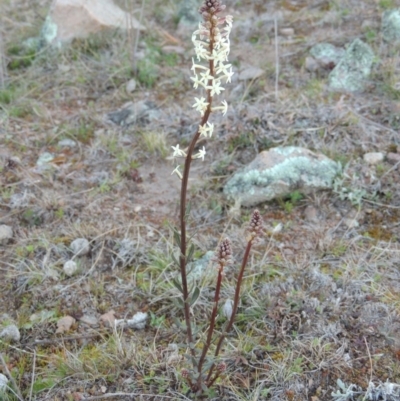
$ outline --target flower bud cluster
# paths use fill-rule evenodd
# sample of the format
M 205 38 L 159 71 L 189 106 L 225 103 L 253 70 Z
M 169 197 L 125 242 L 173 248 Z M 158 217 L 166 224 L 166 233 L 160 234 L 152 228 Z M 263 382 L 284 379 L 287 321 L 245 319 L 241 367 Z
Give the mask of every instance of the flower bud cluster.
M 216 252 L 216 254 L 215 259 L 220 266 L 224 266 L 229 264 L 232 263 L 232 257 L 231 259 L 232 254 L 231 241 L 227 238 L 221 242 Z
M 253 213 L 249 226 L 250 236 L 251 234 L 251 239 L 253 239 L 261 234 L 263 226 L 263 223 L 262 218 L 259 211 L 256 208 Z

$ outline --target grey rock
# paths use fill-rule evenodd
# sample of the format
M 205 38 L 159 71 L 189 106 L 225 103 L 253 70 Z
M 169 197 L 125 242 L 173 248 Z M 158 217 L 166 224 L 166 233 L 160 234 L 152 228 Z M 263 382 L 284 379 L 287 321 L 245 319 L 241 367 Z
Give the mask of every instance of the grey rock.
M 260 77 L 264 74 L 264 70 L 258 67 L 252 66 L 245 68 L 239 75 L 239 80 L 246 80 L 255 79 Z
M 118 125 L 123 126 L 127 126 L 133 124 L 147 124 L 152 121 L 158 119 L 160 116 L 160 112 L 157 107 L 153 102 L 147 101 L 140 101 L 135 103 L 130 102 L 121 109 L 116 111 L 111 112 L 106 116 L 110 121 Z
M 234 200 L 242 206 L 253 206 L 266 201 L 286 196 L 296 190 L 307 193 L 320 189 L 327 189 L 332 187 L 334 178 L 341 170 L 340 165 L 321 154 L 314 153 L 305 148 L 288 146 L 290 147 L 278 147 L 262 152 L 247 166 L 233 175 L 225 185 L 224 192 L 229 198 Z
M 310 56 L 307 56 L 305 60 L 305 64 L 304 64 L 307 71 L 313 72 L 317 71 L 320 67 L 320 65 L 317 60 Z
M 68 138 L 65 139 L 61 140 L 58 142 L 58 146 L 63 147 L 63 148 L 66 147 L 72 148 L 78 145 L 77 144 L 75 141 Z
M 384 159 L 384 154 L 380 152 L 371 152 L 364 154 L 363 158 L 366 163 L 371 165 L 375 165 L 383 161 Z
M 335 46 L 329 43 L 321 43 L 314 46 L 310 49 L 310 53 L 312 57 L 316 60 L 319 66 L 324 68 L 333 67 L 339 63 L 346 53 L 344 49 Z
M 400 154 L 398 153 L 393 153 L 391 152 L 387 154 L 387 159 L 389 163 L 395 164 L 400 163 Z
M 76 256 L 82 256 L 88 254 L 90 251 L 90 245 L 88 240 L 84 238 L 77 238 L 72 242 L 70 246 L 72 251 L 73 251 Z
M 75 261 L 69 260 L 68 261 L 64 263 L 63 270 L 66 275 L 70 277 L 72 276 L 77 272 L 78 268 L 78 267 Z
M 382 20 L 382 29 L 383 39 L 388 42 L 395 42 L 400 40 L 400 9 L 395 9 L 391 10 L 388 10 L 383 13 Z
M 48 152 L 43 152 L 39 157 L 36 163 L 36 165 L 40 167 L 43 166 L 47 165 L 53 160 L 55 156 L 52 154 Z
M 4 374 L 0 373 L 0 395 L 5 393 L 6 389 L 8 388 L 8 384 L 9 380 L 8 379 Z
M 370 74 L 374 58 L 374 54 L 370 46 L 359 39 L 355 39 L 348 47 L 344 56 L 329 75 L 329 89 L 350 92 L 362 91 L 365 87 L 366 81 Z
M 195 26 L 200 21 L 201 17 L 200 13 L 198 12 L 200 4 L 197 0 L 181 0 L 179 6 L 178 12 L 177 14 L 180 20 L 178 24 L 183 25 Z
M 7 225 L 0 225 L 0 245 L 6 245 L 12 239 L 13 235 L 13 228 Z
M 17 326 L 13 324 L 11 324 L 3 329 L 0 333 L 0 338 L 6 341 L 14 342 L 18 342 L 20 340 L 21 336 L 19 330 Z
M 189 280 L 196 280 L 200 279 L 200 278 L 206 270 L 209 265 L 211 260 L 215 253 L 212 251 L 208 251 L 199 259 L 195 261 L 188 264 Z
M 133 329 L 144 329 L 148 318 L 148 313 L 138 312 L 130 319 L 115 319 L 115 326 L 126 326 Z
M 95 316 L 91 315 L 86 315 L 86 314 L 79 318 L 79 320 L 80 322 L 86 324 L 86 325 L 94 327 L 99 325 L 98 319 Z
M 135 91 L 137 84 L 135 79 L 131 79 L 127 82 L 126 87 L 126 92 L 129 94 L 133 93 Z

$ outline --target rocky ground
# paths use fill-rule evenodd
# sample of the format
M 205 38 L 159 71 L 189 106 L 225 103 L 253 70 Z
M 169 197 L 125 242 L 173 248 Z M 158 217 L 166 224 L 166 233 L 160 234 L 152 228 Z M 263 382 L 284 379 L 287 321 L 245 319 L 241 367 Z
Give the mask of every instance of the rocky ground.
M 179 179 L 172 173 L 171 145 L 186 146 L 200 121 L 191 106 L 198 93 L 191 87 L 190 72 L 192 54 L 191 33 L 196 26 L 191 7 L 158 0 L 144 6 L 142 22 L 147 28 L 134 51 L 135 38 L 125 33 L 108 33 L 77 41 L 60 51 L 44 48 L 32 52 L 22 42 L 38 34 L 48 9 L 49 1 L 2 0 L 0 16 L 9 83 L 0 92 L 0 353 L 0 370 L 15 393 L 3 392 L 0 397 L 12 400 L 187 400 L 193 398 L 180 372 L 187 364 L 183 357 L 185 337 L 176 324 L 184 318 L 175 300 L 180 294 L 171 281 L 177 274 L 170 255 L 175 252 L 171 227 L 178 222 Z M 236 271 L 244 251 L 246 226 L 253 209 L 239 208 L 222 193 L 226 182 L 238 170 L 252 161 L 259 152 L 278 146 L 301 146 L 341 163 L 343 170 L 329 189 L 306 194 L 296 189 L 287 196 L 257 205 L 265 222 L 265 236 L 254 249 L 245 277 L 237 324 L 221 355 L 228 369 L 215 388 L 214 400 L 400 400 L 400 185 L 400 87 L 399 42 L 382 40 L 382 13 L 397 6 L 392 0 L 272 1 L 227 1 L 227 11 L 234 16 L 230 60 L 236 73 L 223 94 L 230 106 L 227 116 L 213 115 L 214 136 L 205 142 L 206 160 L 195 162 L 190 185 L 191 210 L 190 233 L 194 235 L 198 264 L 225 234 L 232 239 L 236 261 L 223 282 L 222 301 L 233 297 Z M 330 74 L 336 62 L 319 63 L 309 51 L 317 44 L 327 42 L 343 50 L 357 38 L 370 46 L 374 54 L 373 67 L 360 92 L 330 91 Z M 198 325 L 207 321 L 211 308 L 216 274 L 210 266 L 195 278 L 202 291 L 192 311 Z M 121 323 L 114 331 L 108 322 L 119 319 Z

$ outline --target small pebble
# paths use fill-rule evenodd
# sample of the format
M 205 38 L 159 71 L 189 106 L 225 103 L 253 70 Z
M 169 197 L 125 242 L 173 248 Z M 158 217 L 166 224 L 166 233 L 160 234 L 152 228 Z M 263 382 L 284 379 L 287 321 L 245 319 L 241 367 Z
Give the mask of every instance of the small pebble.
M 365 162 L 371 165 L 375 165 L 383 161 L 384 157 L 384 154 L 380 152 L 369 152 L 371 153 L 366 153 L 363 158 Z
M 13 228 L 7 225 L 0 225 L 0 245 L 5 245 L 9 243 L 13 236 Z
M 76 256 L 82 256 L 88 254 L 90 251 L 90 245 L 88 240 L 84 238 L 77 238 L 72 242 L 70 246 L 72 251 L 73 251 Z
M 98 326 L 99 323 L 97 318 L 95 316 L 89 315 L 83 315 L 79 320 L 80 322 L 88 325 L 89 326 Z
M 387 159 L 389 163 L 394 164 L 399 163 L 400 161 L 400 154 L 398 153 L 388 153 L 387 155 Z
M 3 340 L 13 342 L 17 342 L 19 341 L 21 336 L 19 330 L 17 326 L 13 324 L 11 324 L 3 329 L 0 334 L 0 338 L 5 339 Z
M 65 261 L 63 268 L 64 273 L 68 276 L 70 277 L 74 275 L 77 272 L 78 268 L 78 267 L 75 261 L 70 260 L 66 262 Z
M 289 37 L 293 37 L 294 35 L 294 29 L 292 28 L 283 28 L 279 30 L 280 34 L 283 36 Z
M 307 71 L 312 72 L 314 72 L 318 70 L 320 66 L 318 62 L 312 57 L 311 56 L 307 56 L 305 60 L 305 64 L 304 64 Z
M 128 81 L 126 85 L 126 92 L 129 94 L 133 93 L 135 91 L 136 87 L 136 80 L 134 79 L 132 79 Z
M 0 394 L 4 393 L 7 388 L 8 381 L 9 381 L 7 377 L 4 374 L 0 373 Z
M 77 144 L 74 140 L 67 138 L 62 140 L 61 139 L 58 143 L 58 146 L 63 147 L 67 147 L 72 148 L 76 146 Z
M 138 312 L 131 318 L 133 319 L 128 319 L 126 322 L 128 327 L 130 328 L 137 329 L 144 329 L 146 325 L 146 322 L 148 318 L 148 313 Z

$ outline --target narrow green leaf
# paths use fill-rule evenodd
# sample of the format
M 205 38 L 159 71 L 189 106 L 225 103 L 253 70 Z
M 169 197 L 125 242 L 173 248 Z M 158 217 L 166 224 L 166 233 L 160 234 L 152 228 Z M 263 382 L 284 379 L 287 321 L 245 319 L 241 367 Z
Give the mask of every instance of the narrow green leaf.
M 193 244 L 190 244 L 190 245 L 187 255 L 187 260 L 186 258 L 187 263 L 191 262 L 192 260 L 195 248 Z
M 179 261 L 178 261 L 173 253 L 171 253 L 171 257 L 173 261 L 177 266 L 178 267 L 180 267 L 180 265 Z
M 192 202 L 188 201 L 185 214 L 185 220 L 187 220 L 187 216 L 188 218 L 191 210 L 191 203 Z
M 181 292 L 183 292 L 183 290 L 181 285 L 176 279 L 172 279 L 172 282 L 175 287 Z
M 193 292 L 190 302 L 190 306 L 192 306 L 197 300 L 200 294 L 200 290 L 199 287 L 196 286 Z
M 178 231 L 174 230 L 174 234 L 173 232 L 175 242 L 178 247 L 180 248 L 181 246 L 181 237 Z

